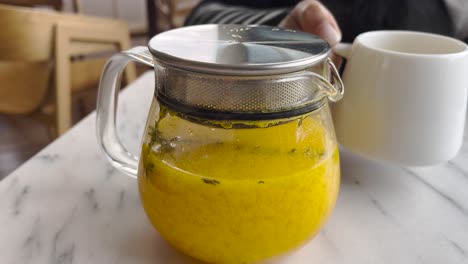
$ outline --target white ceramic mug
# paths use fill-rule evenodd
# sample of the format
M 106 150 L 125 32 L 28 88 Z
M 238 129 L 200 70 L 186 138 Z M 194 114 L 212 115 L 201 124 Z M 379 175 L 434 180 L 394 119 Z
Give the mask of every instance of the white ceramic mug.
M 371 159 L 381 160 L 408 166 L 421 166 L 438 164 L 451 159 L 456 156 L 462 144 L 467 103 L 468 77 L 468 48 L 465 43 L 448 37 L 432 34 L 407 31 L 375 31 L 360 34 L 352 44 L 338 44 L 333 51 L 348 60 L 343 75 L 346 92 L 344 98 L 334 106 L 334 121 L 338 140 L 343 146 L 351 151 Z

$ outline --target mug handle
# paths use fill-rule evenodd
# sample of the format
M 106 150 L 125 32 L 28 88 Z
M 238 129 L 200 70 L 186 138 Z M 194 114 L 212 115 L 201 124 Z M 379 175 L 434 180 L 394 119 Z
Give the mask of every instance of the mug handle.
M 127 150 L 122 144 L 117 134 L 115 118 L 119 93 L 120 89 L 122 73 L 125 67 L 129 62 L 134 61 L 153 67 L 154 63 L 153 58 L 147 47 L 139 46 L 116 54 L 111 57 L 104 67 L 100 80 L 97 101 L 97 106 L 96 127 L 98 144 L 106 155 L 113 166 L 133 177 L 136 177 L 138 168 L 138 157 Z
M 332 49 L 333 52 L 338 55 L 346 59 L 349 59 L 351 55 L 352 45 L 353 44 L 347 43 L 337 43 Z

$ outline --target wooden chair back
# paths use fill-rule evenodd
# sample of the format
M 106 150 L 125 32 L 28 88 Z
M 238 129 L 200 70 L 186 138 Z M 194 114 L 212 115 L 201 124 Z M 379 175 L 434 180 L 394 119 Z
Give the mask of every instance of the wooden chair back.
M 71 96 L 74 91 L 81 91 L 85 86 L 89 87 L 93 81 L 97 89 L 97 82 L 105 59 L 95 59 L 94 55 L 109 51 L 113 52 L 129 48 L 130 44 L 129 32 L 127 24 L 121 21 L 77 15 L 58 13 L 33 9 L 9 6 L 0 4 L 0 23 L 4 28 L 0 33 L 0 112 L 14 114 L 27 114 L 32 113 L 40 107 L 45 110 L 51 102 L 56 116 L 55 127 L 59 136 L 71 126 Z M 126 81 L 132 81 L 135 77 L 134 64 L 126 69 Z M 89 54 L 93 58 L 88 62 L 83 61 Z
M 63 9 L 63 0 L 0 0 L 0 4 L 4 4 L 20 6 L 29 7 L 45 6 L 49 6 L 58 11 L 64 10 Z M 81 13 L 81 4 L 80 0 L 72 0 L 73 10 L 76 13 Z
M 146 0 L 149 1 L 154 1 L 147 4 L 148 12 L 148 23 L 150 30 L 149 34 L 152 36 L 159 32 L 166 30 L 183 26 L 184 22 L 186 18 L 190 13 L 193 8 L 201 1 L 199 0 Z
M 44 19 L 42 15 L 31 12 L 25 12 L 8 7 L 0 6 L 0 25 L 4 26 L 0 33 L 0 99 L 0 112 L 19 114 L 24 114 L 32 112 L 38 108 L 44 97 L 49 86 L 49 82 L 52 71 L 51 63 L 51 59 L 53 55 L 53 21 Z

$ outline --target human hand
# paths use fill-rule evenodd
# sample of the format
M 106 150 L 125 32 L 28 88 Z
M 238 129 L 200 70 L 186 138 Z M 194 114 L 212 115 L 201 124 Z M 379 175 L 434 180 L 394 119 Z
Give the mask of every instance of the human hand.
M 334 17 L 326 7 L 317 0 L 303 0 L 297 4 L 291 12 L 280 22 L 279 26 L 285 28 L 299 30 L 317 35 L 329 43 L 332 47 L 341 41 L 342 34 Z M 331 58 L 336 66 L 339 68 L 342 62 L 342 58 L 332 53 Z
M 340 42 L 342 34 L 335 19 L 329 10 L 317 0 L 305 0 L 298 3 L 285 19 L 282 20 L 279 25 L 281 27 L 298 30 L 314 34 L 319 36 L 329 43 L 332 46 Z

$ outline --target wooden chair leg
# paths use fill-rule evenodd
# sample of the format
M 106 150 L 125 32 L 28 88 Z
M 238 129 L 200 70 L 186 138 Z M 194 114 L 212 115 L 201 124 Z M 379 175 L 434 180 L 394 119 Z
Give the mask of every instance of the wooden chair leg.
M 127 85 L 132 82 L 136 79 L 136 67 L 134 63 L 132 62 L 128 64 L 124 72 L 124 74 L 126 85 Z
M 70 61 L 70 57 L 68 56 L 69 44 L 70 46 L 68 34 L 62 27 L 56 27 L 55 50 L 55 87 L 56 113 L 56 123 L 57 135 L 60 136 L 71 127 L 71 92 Z
M 156 9 L 155 0 L 146 0 L 147 16 L 148 31 L 149 37 L 150 38 L 157 34 L 158 28 L 157 30 L 157 25 Z
M 72 126 L 72 118 L 71 65 L 71 48 L 74 42 L 91 42 L 112 43 L 117 44 L 120 50 L 125 50 L 130 48 L 130 39 L 127 28 L 117 29 L 113 32 L 92 31 L 88 28 L 81 28 L 63 24 L 58 24 L 55 29 L 55 91 L 56 113 L 56 122 L 57 134 L 61 135 Z M 135 65 L 131 63 L 125 70 L 124 75 L 128 84 L 136 79 L 136 72 Z
M 58 135 L 57 130 L 55 126 L 48 126 L 47 128 L 50 141 L 52 141 L 58 137 Z
M 124 73 L 125 81 L 127 85 L 136 79 L 136 68 L 135 64 L 132 62 L 130 63 L 129 63 L 125 69 Z M 123 51 L 129 49 L 130 49 L 131 45 L 130 44 L 130 39 L 128 35 L 124 33 L 121 33 L 124 35 L 120 39 L 118 44 L 119 50 Z
M 75 13 L 82 13 L 82 6 L 80 0 L 73 0 L 72 5 L 73 3 L 73 9 Z

